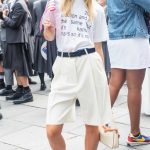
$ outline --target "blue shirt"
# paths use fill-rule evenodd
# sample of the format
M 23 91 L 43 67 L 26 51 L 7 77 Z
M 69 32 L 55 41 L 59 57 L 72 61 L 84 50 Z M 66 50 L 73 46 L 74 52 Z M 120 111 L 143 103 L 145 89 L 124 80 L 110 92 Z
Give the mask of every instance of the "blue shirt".
M 122 39 L 139 37 L 142 38 L 149 38 L 147 27 L 145 21 L 143 14 L 145 10 L 149 12 L 150 12 L 150 0 L 107 0 L 107 12 L 109 20 L 108 21 L 109 31 L 109 35 L 110 39 Z

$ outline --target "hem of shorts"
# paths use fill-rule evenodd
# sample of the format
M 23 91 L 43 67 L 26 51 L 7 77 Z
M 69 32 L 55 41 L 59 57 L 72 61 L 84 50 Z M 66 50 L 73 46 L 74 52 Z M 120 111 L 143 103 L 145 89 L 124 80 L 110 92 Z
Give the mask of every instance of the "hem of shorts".
M 111 69 L 116 69 L 114 68 L 119 69 L 133 70 L 139 70 L 149 68 L 150 66 L 145 66 L 137 67 L 133 67 L 129 66 L 131 67 L 125 66 L 114 66 L 116 65 L 112 66 L 111 64 Z
M 106 123 L 98 122 L 100 123 L 96 122 L 96 123 L 93 122 L 83 121 L 84 126 L 85 125 L 94 126 L 98 126 L 103 125 L 108 123 Z M 67 123 L 72 123 L 76 121 L 65 121 L 63 122 L 46 122 L 46 125 L 63 125 Z
M 62 125 L 67 123 L 71 123 L 75 122 L 74 119 L 73 121 L 69 121 L 57 122 L 46 122 L 46 125 Z
M 82 122 L 86 125 L 93 126 L 99 126 L 107 124 L 111 122 L 111 118 L 109 121 L 105 122 L 99 121 L 101 122 L 94 122 L 84 121 Z

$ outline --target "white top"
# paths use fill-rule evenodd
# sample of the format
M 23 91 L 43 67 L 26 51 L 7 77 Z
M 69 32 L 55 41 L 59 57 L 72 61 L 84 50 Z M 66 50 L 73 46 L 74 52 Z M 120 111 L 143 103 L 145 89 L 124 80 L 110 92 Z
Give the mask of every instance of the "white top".
M 94 1 L 94 5 L 95 15 L 93 22 L 89 21 L 89 18 L 84 0 L 74 0 L 74 3 L 72 9 L 71 16 L 69 17 L 65 17 L 62 13 L 60 7 L 61 9 L 61 0 L 55 0 L 56 9 L 53 13 L 49 11 L 49 19 L 53 21 L 54 20 L 55 20 L 56 34 L 56 39 L 58 51 L 68 52 L 72 52 L 76 51 L 80 49 L 89 48 L 93 48 L 95 42 L 99 42 L 106 41 L 108 38 L 108 34 L 106 20 L 104 10 L 96 1 Z

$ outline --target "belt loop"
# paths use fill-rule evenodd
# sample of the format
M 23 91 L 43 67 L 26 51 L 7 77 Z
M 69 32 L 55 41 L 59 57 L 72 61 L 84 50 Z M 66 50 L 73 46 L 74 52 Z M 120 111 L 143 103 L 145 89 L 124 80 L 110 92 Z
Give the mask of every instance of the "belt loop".
M 70 52 L 68 52 L 68 55 L 70 59 Z
M 86 48 L 84 50 L 87 55 L 88 55 L 88 52 Z
M 61 52 L 61 57 L 63 57 L 63 52 Z

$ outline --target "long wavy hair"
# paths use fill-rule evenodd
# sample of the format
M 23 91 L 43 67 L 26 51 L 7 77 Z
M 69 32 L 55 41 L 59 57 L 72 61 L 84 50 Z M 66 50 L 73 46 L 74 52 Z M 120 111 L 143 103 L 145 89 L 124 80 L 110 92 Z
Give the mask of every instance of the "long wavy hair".
M 65 16 L 70 16 L 71 14 L 71 9 L 75 0 L 61 0 L 63 1 L 61 6 L 62 12 L 63 12 Z M 93 0 L 84 0 L 85 3 L 88 11 L 88 13 L 90 20 L 93 20 L 94 16 L 94 15 Z

